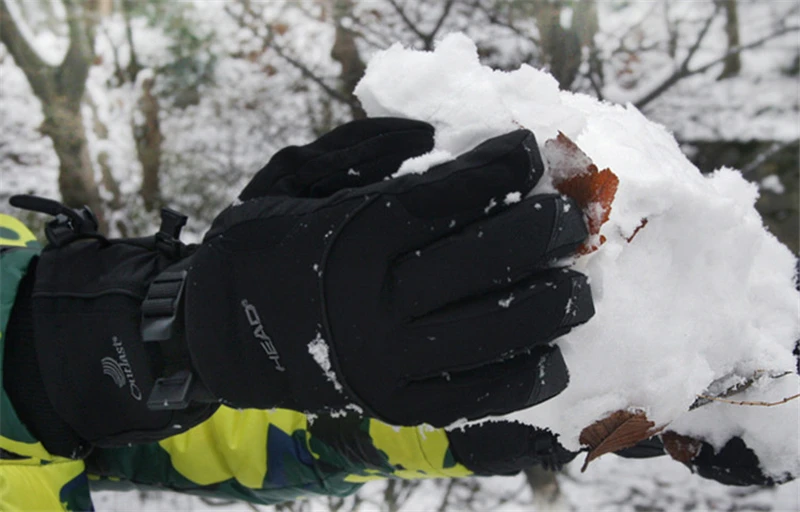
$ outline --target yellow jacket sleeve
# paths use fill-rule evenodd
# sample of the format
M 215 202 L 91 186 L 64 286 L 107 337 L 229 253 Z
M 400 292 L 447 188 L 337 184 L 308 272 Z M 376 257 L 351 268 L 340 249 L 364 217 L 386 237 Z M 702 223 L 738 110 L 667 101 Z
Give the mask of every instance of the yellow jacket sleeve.
M 5 459 L 0 464 L 0 508 L 3 512 L 64 511 L 94 511 L 90 496 L 87 477 L 83 461 L 60 461 L 43 464 L 40 460 L 26 459 L 17 461 Z

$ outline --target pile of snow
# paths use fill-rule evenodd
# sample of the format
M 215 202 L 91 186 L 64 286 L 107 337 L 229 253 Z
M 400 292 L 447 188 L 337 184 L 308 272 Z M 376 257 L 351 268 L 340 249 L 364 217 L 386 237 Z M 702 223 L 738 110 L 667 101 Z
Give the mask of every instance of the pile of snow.
M 706 177 L 682 154 L 674 138 L 663 127 L 647 120 L 632 106 L 606 104 L 584 95 L 560 91 L 553 76 L 525 65 L 513 72 L 495 71 L 480 64 L 474 43 L 462 34 L 453 34 L 440 41 L 434 52 L 415 51 L 396 45 L 372 58 L 356 92 L 369 116 L 397 116 L 425 120 L 436 127 L 436 143 L 432 155 L 407 163 L 402 172 L 423 172 L 425 167 L 463 153 L 487 138 L 523 127 L 534 131 L 546 160 L 545 142 L 562 132 L 575 142 L 600 169 L 609 167 L 620 181 L 609 219 L 601 229 L 606 241 L 596 252 L 576 258 L 572 266 L 590 276 L 597 314 L 591 321 L 558 340 L 571 373 L 570 386 L 555 399 L 507 417 L 554 431 L 567 448 L 578 450 L 581 430 L 617 410 L 641 411 L 658 426 L 707 441 L 719 449 L 731 437 L 739 435 L 760 457 L 763 470 L 770 475 L 799 474 L 800 399 L 769 408 L 712 402 L 687 413 L 699 394 L 718 394 L 757 375 L 754 385 L 730 399 L 773 402 L 800 392 L 792 350 L 800 335 L 800 296 L 794 287 L 795 257 L 767 231 L 754 207 L 759 187 L 745 181 L 739 172 L 723 168 Z M 535 192 L 553 191 L 548 174 Z M 627 242 L 645 218 L 647 225 Z

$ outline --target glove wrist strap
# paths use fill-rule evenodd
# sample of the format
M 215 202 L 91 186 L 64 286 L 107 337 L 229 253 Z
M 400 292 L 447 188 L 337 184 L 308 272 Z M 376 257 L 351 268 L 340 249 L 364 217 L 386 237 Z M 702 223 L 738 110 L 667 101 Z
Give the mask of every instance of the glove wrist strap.
M 142 317 L 141 330 L 143 343 L 152 347 L 160 353 L 162 365 L 160 373 L 147 400 L 147 408 L 154 411 L 186 409 L 193 402 L 205 402 L 216 401 L 194 372 L 185 336 L 183 313 L 183 293 L 190 259 L 186 259 L 158 275 L 149 286 L 147 295 L 142 304 Z

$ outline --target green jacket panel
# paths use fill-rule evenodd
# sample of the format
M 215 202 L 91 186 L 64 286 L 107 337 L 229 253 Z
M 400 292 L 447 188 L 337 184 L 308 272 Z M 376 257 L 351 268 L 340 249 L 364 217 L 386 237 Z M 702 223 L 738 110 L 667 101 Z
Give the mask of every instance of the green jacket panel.
M 20 283 L 33 259 L 40 253 L 40 247 L 28 229 L 16 219 L 7 215 L 0 215 L 0 380 L 3 374 L 5 334 Z M 5 390 L 3 388 L 0 392 L 0 448 L 18 455 L 46 458 L 46 453 L 20 420 Z

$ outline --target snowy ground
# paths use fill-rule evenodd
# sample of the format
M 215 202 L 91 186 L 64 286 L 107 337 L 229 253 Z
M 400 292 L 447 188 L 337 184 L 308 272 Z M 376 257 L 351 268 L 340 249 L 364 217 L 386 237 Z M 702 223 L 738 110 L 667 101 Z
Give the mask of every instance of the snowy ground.
M 408 512 L 444 510 L 515 511 L 567 510 L 574 511 L 712 511 L 800 511 L 800 480 L 771 489 L 754 487 L 728 487 L 693 475 L 681 465 L 665 457 L 646 460 L 626 460 L 611 455 L 596 460 L 586 473 L 580 474 L 581 456 L 558 477 L 563 499 L 550 505 L 536 502 L 524 476 L 465 479 L 463 490 L 471 483 L 480 485 L 480 492 L 476 493 L 469 509 L 453 494 L 447 506 L 441 507 L 447 488 L 447 481 L 425 481 L 395 510 Z M 105 491 L 93 495 L 97 510 L 106 512 L 151 511 L 186 511 L 241 512 L 257 510 L 272 511 L 277 507 L 255 506 L 244 503 L 210 505 L 195 497 L 166 492 L 130 492 L 118 493 Z M 385 482 L 373 482 L 366 485 L 359 494 L 361 499 L 357 511 L 382 511 L 391 509 L 384 499 Z M 296 503 L 282 510 L 325 511 L 333 510 L 327 500 L 317 499 Z M 354 510 L 356 500 L 351 497 L 342 504 L 341 511 Z

